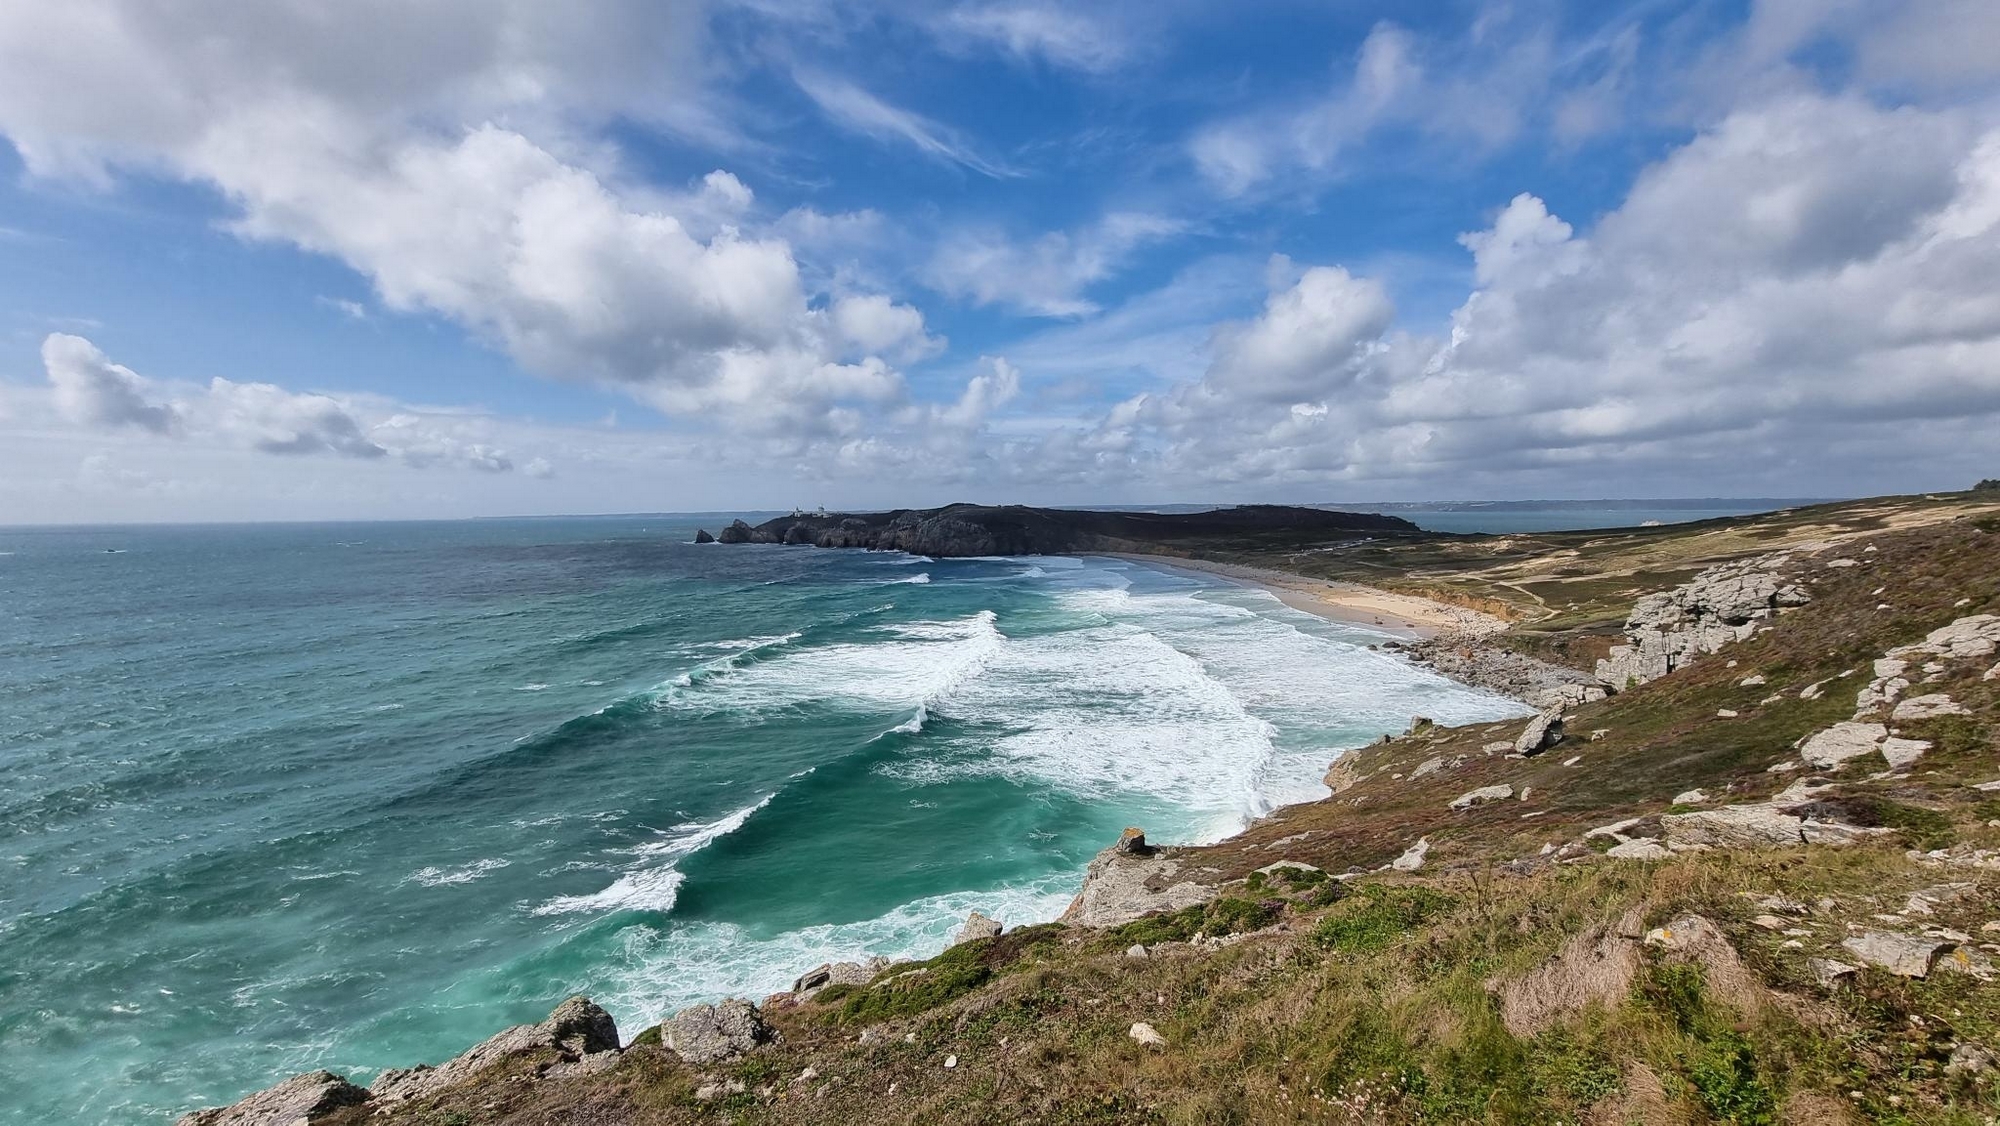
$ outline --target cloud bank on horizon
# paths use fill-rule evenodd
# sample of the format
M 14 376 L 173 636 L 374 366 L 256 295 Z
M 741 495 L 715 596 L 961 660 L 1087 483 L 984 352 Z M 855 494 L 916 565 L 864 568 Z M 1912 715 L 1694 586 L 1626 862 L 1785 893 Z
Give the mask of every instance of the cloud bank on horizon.
M 1963 486 L 2000 461 L 2000 54 L 2000 7 L 1980 0 L 1759 0 L 1749 5 L 1558 2 L 1274 6 L 1254 24 L 1212 5 L 682 0 L 356 2 L 0 4 L 0 316 L 0 521 L 399 516 L 1015 500 L 1048 502 L 1646 495 L 1830 495 Z

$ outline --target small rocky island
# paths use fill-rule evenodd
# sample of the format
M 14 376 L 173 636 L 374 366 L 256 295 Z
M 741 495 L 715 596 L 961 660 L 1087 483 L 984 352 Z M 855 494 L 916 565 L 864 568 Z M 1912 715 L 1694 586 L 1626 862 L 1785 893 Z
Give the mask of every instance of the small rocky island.
M 1197 512 L 1097 511 L 1029 507 L 956 504 L 931 509 L 902 509 L 872 513 L 793 513 L 754 526 L 737 519 L 714 538 L 725 544 L 760 543 L 902 551 L 936 557 L 954 557 L 1120 551 L 1161 551 L 1179 544 L 1192 548 L 1214 539 L 1274 548 L 1380 535 L 1419 534 L 1415 524 L 1397 517 L 1285 505 L 1245 505 Z

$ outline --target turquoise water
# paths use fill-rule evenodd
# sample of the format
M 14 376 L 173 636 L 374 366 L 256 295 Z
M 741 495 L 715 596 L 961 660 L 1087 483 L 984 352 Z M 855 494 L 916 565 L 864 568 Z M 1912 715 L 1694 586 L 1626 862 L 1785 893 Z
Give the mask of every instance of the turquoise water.
M 1517 705 L 1459 687 L 1366 648 L 1376 635 L 1292 612 L 1264 593 L 1102 558 L 951 560 L 767 546 L 694 546 L 688 519 L 643 517 L 465 523 L 0 531 L 0 1091 L 0 1123 L 154 1123 L 320 1065 L 365 1080 L 381 1067 L 441 1059 L 578 991 L 608 1006 L 628 1036 L 677 1007 L 726 994 L 761 996 L 829 957 L 929 955 L 972 907 L 1017 925 L 1058 915 L 1091 855 L 1132 823 L 1164 841 L 1217 838 L 1278 803 L 1315 797 L 1328 760 L 1419 713 L 1458 723 L 1519 714 Z

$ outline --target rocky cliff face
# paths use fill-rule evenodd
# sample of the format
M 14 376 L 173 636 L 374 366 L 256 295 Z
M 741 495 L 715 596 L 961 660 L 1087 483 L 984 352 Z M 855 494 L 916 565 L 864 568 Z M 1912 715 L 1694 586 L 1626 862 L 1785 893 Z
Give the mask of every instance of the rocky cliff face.
M 1288 506 L 1254 505 L 1192 513 L 1100 512 L 1001 506 L 951 505 L 943 508 L 856 514 L 818 514 L 783 516 L 753 527 L 739 520 L 723 530 L 717 538 L 721 543 L 768 543 L 901 551 L 938 557 L 1064 553 L 1082 551 L 1157 550 L 1161 545 L 1214 537 L 1259 537 L 1299 545 L 1374 535 L 1418 532 L 1414 525 L 1395 517 Z

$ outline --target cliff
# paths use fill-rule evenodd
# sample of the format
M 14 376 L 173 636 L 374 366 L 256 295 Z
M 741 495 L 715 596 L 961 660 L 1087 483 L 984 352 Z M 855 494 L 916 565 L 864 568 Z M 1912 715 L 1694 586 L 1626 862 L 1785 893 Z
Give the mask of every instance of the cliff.
M 308 1073 L 197 1123 L 343 1126 L 454 1123 L 1261 1123 L 1266 1122 L 1979 1123 L 2000 1103 L 2000 573 L 2000 503 L 1965 495 L 1868 502 L 1664 533 L 1592 533 L 1532 589 L 1551 612 L 1535 648 L 1587 673 L 1608 656 L 1612 692 L 1558 701 L 1534 720 L 1449 728 L 1428 721 L 1336 760 L 1329 799 L 1283 808 L 1232 839 L 1200 847 L 1155 847 L 1134 829 L 1104 852 L 1064 922 L 1004 929 L 977 919 L 951 948 L 924 963 L 822 965 L 774 997 L 693 1008 L 622 1043 L 593 1005 L 570 1000 L 544 1023 L 513 1029 L 436 1068 L 390 1073 L 366 1091 L 328 1073 Z M 1458 569 L 1400 576 L 1421 583 L 1494 582 L 1471 554 Z M 1615 646 L 1673 659 L 1621 664 Z M 1559 644 L 1574 628 L 1604 644 Z
M 1386 534 L 1420 534 L 1416 526 L 1397 517 L 1290 506 L 1250 505 L 1193 513 L 1098 511 L 956 504 L 940 508 L 783 516 L 753 527 L 737 520 L 717 537 L 724 543 L 804 544 L 822 547 L 896 550 L 936 557 L 1045 554 L 1111 551 L 1185 551 L 1215 540 L 1274 547 L 1295 547 Z

